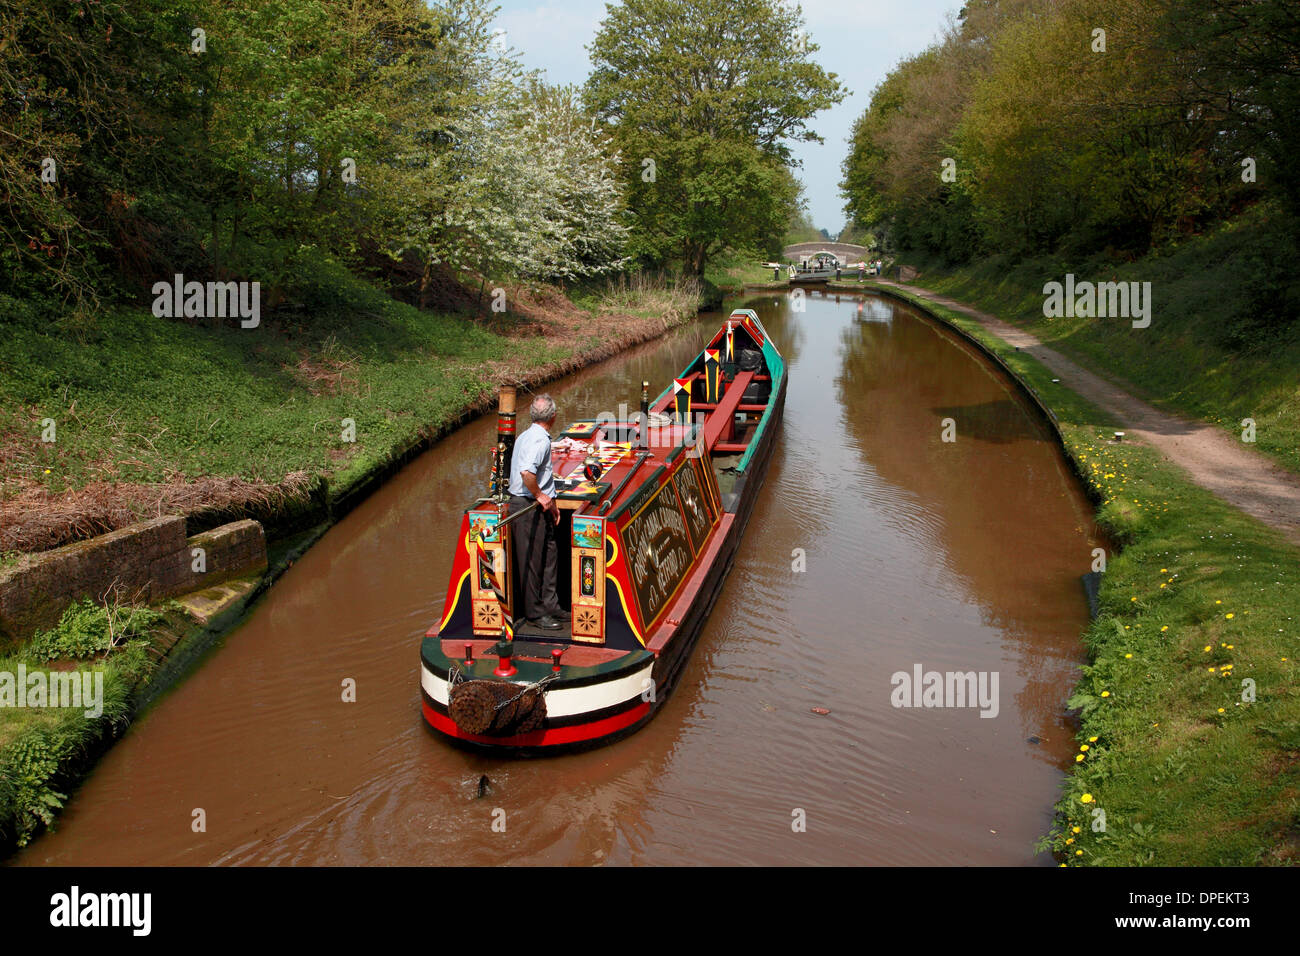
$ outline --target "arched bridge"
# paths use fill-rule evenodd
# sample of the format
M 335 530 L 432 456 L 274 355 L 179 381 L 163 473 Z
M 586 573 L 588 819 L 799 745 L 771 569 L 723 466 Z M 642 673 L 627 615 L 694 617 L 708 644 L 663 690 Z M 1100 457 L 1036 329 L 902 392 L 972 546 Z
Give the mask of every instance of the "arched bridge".
M 803 256 L 821 252 L 830 252 L 841 258 L 841 262 L 855 262 L 871 258 L 873 253 L 865 246 L 844 243 L 816 241 L 794 244 L 784 247 L 783 254 L 787 261 L 797 261 Z

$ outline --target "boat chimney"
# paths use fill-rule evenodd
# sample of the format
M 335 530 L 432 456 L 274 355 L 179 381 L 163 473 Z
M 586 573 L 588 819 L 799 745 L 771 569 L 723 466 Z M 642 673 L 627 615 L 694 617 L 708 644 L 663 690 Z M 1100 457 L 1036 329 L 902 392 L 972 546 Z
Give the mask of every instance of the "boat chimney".
M 516 435 L 516 388 L 511 385 L 501 385 L 498 392 L 498 442 L 506 445 L 506 465 L 508 469 Z
M 642 393 L 640 405 L 640 411 L 642 416 L 648 418 L 649 406 L 649 397 L 648 390 L 650 385 L 649 381 L 642 381 Z

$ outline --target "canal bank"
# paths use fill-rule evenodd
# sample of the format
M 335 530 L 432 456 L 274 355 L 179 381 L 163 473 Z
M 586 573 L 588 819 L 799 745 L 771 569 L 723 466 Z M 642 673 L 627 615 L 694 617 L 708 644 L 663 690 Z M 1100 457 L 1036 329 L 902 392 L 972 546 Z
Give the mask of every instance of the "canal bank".
M 106 674 L 112 704 L 91 717 L 86 709 L 56 709 L 42 701 L 38 710 L 24 710 L 6 697 L 0 683 L 0 856 L 23 844 L 53 820 L 71 790 L 136 716 L 175 684 L 239 622 L 255 600 L 336 523 L 362 503 L 400 469 L 439 440 L 485 412 L 493 403 L 496 383 L 507 380 L 528 391 L 656 339 L 692 320 L 695 309 L 669 295 L 665 312 L 655 315 L 581 311 L 560 296 L 532 292 L 533 301 L 512 289 L 533 334 L 519 343 L 517 356 L 502 355 L 487 362 L 432 407 L 438 417 L 417 421 L 409 414 L 398 420 L 402 427 L 387 429 L 335 479 L 290 475 L 291 493 L 252 492 L 217 504 L 199 494 L 182 496 L 178 516 L 130 525 L 33 556 L 7 551 L 0 573 L 0 604 L 24 609 L 0 621 L 0 675 L 93 671 Z M 192 545 L 204 545 L 204 559 L 219 557 L 207 538 L 228 528 L 255 527 L 259 554 L 242 556 L 235 581 L 190 574 L 169 550 L 166 562 L 150 551 L 162 522 L 175 534 L 188 566 Z M 148 580 L 150 567 L 166 565 L 168 573 L 195 577 L 193 592 Z M 138 615 L 129 605 L 154 591 L 160 598 L 154 611 Z M 125 587 L 121 570 L 140 565 L 145 578 Z M 21 535 L 24 514 L 11 510 L 5 527 Z M 126 633 L 115 630 L 119 615 L 135 616 L 136 626 Z M 26 515 L 38 514 L 42 499 L 28 497 Z M 51 524 L 54 535 L 68 534 L 78 523 L 74 516 L 63 529 Z M 107 611 L 76 603 L 85 597 L 110 606 Z M 75 445 L 78 418 L 65 428 Z M 21 591 L 28 586 L 41 589 L 36 601 Z M 162 493 L 156 507 L 163 509 L 168 498 Z M 364 405 L 353 389 L 352 401 Z
M 1123 549 L 1104 556 L 1098 615 L 1084 634 L 1090 660 L 1069 702 L 1079 719 L 1074 766 L 1045 844 L 1067 865 L 1289 865 L 1300 859 L 1300 694 L 1294 666 L 1300 647 L 1300 550 L 1287 540 L 1286 527 L 1271 528 L 1191 480 L 1178 463 L 1122 431 L 1116 418 L 1064 385 L 1053 371 L 970 316 L 893 285 L 873 289 L 907 302 L 955 330 L 996 360 L 1049 415 L 1069 458 L 1097 505 L 1097 521 Z

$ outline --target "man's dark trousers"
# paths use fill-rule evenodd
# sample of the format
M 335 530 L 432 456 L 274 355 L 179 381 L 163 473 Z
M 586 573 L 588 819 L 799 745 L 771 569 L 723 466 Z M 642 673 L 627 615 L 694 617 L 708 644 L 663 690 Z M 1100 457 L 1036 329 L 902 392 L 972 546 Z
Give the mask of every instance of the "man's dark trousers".
M 558 551 L 557 525 L 549 514 L 537 507 L 511 522 L 510 529 L 513 541 L 514 563 L 520 574 L 515 591 L 516 607 L 515 618 L 533 620 L 560 612 L 557 589 Z M 510 512 L 516 513 L 534 503 L 532 498 L 512 494 Z

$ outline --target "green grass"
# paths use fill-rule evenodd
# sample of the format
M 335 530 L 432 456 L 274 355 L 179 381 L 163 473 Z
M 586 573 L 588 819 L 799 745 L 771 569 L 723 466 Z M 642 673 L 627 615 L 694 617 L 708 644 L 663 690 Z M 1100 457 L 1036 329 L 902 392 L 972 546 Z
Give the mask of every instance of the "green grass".
M 88 600 L 68 607 L 57 626 L 39 634 L 17 653 L 0 658 L 0 672 L 15 681 L 21 663 L 29 676 L 35 671 L 69 670 L 103 673 L 102 714 L 87 717 L 86 708 L 0 706 L 0 857 L 9 847 L 26 845 L 42 828 L 50 825 L 87 758 L 101 740 L 123 727 L 133 710 L 132 694 L 151 670 L 146 649 L 148 630 L 162 618 L 158 612 L 140 608 L 101 608 Z
M 22 436 L 24 452 L 11 472 L 58 493 L 96 480 L 153 483 L 181 476 L 221 475 L 274 483 L 295 470 L 331 476 L 358 460 L 374 460 L 423 425 L 436 426 L 460 414 L 470 397 L 484 388 L 482 363 L 500 360 L 535 365 L 559 357 L 539 340 L 508 339 L 462 316 L 424 313 L 352 282 L 352 300 L 293 324 L 266 319 L 258 329 L 198 326 L 156 317 L 143 309 L 116 309 L 100 315 L 96 327 L 77 339 L 24 303 L 0 298 L 0 310 L 9 316 L 0 353 L 0 432 Z M 296 367 L 305 356 L 317 369 L 338 375 L 338 385 L 319 395 Z M 42 419 L 54 420 L 56 442 L 41 442 Z M 344 419 L 355 420 L 355 443 L 344 441 Z
M 715 258 L 706 265 L 704 273 L 705 281 L 718 288 L 725 297 L 741 292 L 746 285 L 768 284 L 772 282 L 772 271 L 761 264 L 760 258 L 754 255 L 729 250 Z M 780 282 L 785 280 L 784 270 Z
M 1080 710 L 1079 757 L 1066 783 L 1055 826 L 1042 842 L 1066 865 L 1226 866 L 1300 863 L 1300 682 L 1295 663 L 1300 647 L 1300 552 L 1276 533 L 1190 482 L 1183 472 L 1146 446 L 1109 441 L 1115 423 L 1085 399 L 1052 380 L 1050 370 L 997 339 L 962 314 L 906 296 L 983 343 L 1020 376 L 1056 414 L 1068 453 L 1098 503 L 1098 521 L 1124 549 L 1109 556 L 1100 592 L 1101 613 L 1084 635 L 1089 660 L 1069 705 Z M 1253 681 L 1255 701 L 1243 700 L 1245 680 Z M 1097 808 L 1104 812 L 1104 830 L 1095 830 Z
M 1289 328 L 1272 328 L 1250 321 L 1262 292 L 1250 278 L 1258 246 L 1276 241 L 1260 210 L 1205 236 L 1135 263 L 1115 264 L 1100 257 L 1080 264 L 1044 259 L 1013 263 L 997 257 L 959 270 L 924 264 L 914 284 L 994 314 L 1029 331 L 1052 348 L 1117 381 L 1133 393 L 1162 408 L 1213 423 L 1239 436 L 1246 417 L 1256 422 L 1256 447 L 1287 469 L 1300 472 L 1300 324 L 1292 321 Z M 1071 271 L 1078 281 L 1150 281 L 1153 306 L 1151 327 L 1134 330 L 1126 319 L 1046 318 L 1042 315 L 1044 283 L 1062 280 Z

